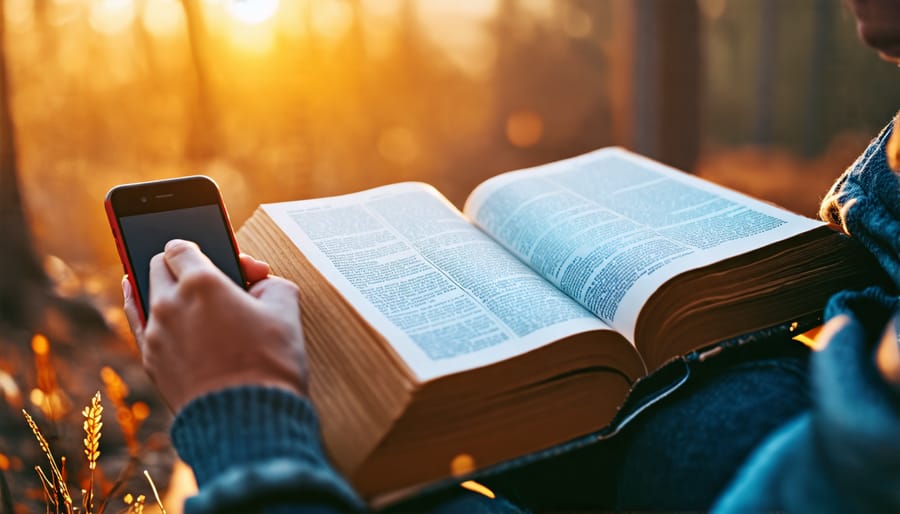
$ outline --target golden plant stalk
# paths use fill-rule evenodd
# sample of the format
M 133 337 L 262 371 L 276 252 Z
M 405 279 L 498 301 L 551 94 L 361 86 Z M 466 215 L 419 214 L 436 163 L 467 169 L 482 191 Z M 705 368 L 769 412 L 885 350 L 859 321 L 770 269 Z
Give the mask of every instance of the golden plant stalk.
M 93 514 L 94 486 L 94 477 L 98 459 L 100 454 L 99 447 L 99 443 L 101 436 L 101 430 L 103 425 L 102 418 L 102 414 L 103 408 L 101 404 L 101 398 L 99 390 L 91 400 L 91 404 L 83 409 L 82 414 L 84 418 L 83 428 L 85 433 L 84 444 L 84 452 L 90 472 L 89 486 L 86 492 L 83 496 L 83 506 L 87 514 Z
M 35 468 L 40 480 L 46 496 L 50 499 L 51 503 L 55 504 L 54 500 L 56 497 L 55 493 L 55 489 L 51 481 L 47 477 L 41 467 L 38 464 Z
M 90 404 L 82 410 L 84 431 L 83 450 L 90 472 L 88 489 L 81 489 L 82 497 L 82 508 L 74 507 L 66 482 L 66 460 L 63 456 L 58 466 L 48 442 L 35 421 L 27 411 L 22 410 L 25 419 L 37 440 L 40 448 L 50 462 L 51 472 L 49 479 L 40 466 L 34 466 L 47 499 L 47 513 L 64 514 L 103 514 L 110 497 L 127 475 L 124 470 L 122 475 L 102 503 L 98 510 L 94 510 L 94 500 L 95 472 L 100 454 L 99 445 L 103 428 L 101 396 L 99 390 L 93 397 Z M 105 372 L 104 381 L 109 389 L 116 393 L 117 399 L 114 403 L 118 409 L 120 405 L 131 412 L 125 403 L 124 398 L 127 393 L 127 387 L 118 375 L 109 368 L 104 368 Z M 123 499 L 128 506 L 127 513 L 143 514 L 146 501 L 145 495 L 140 495 L 135 499 L 129 494 Z M 144 470 L 144 474 L 153 492 L 154 498 L 162 514 L 167 514 L 157 488 L 148 471 Z M 138 457 L 134 452 L 131 457 L 132 464 L 127 468 L 131 470 L 138 461 Z
M 157 488 L 151 476 L 147 470 L 144 470 L 144 474 L 149 484 L 154 495 L 155 500 L 160 510 L 161 514 L 167 514 L 166 510 L 162 502 Z
M 152 480 L 154 479 L 150 476 L 150 472 L 145 469 L 144 472 L 144 476 L 147 477 L 147 481 L 150 485 L 150 489 L 153 491 L 153 497 L 156 501 L 156 504 L 159 508 L 159 512 L 162 514 L 166 514 L 166 507 L 162 504 L 162 500 L 159 496 L 159 490 L 156 489 L 156 483 Z
M 124 497 L 124 501 L 129 507 L 126 512 L 129 514 L 143 514 L 144 506 L 146 499 L 144 495 L 139 495 L 135 500 L 130 493 Z
M 23 409 L 22 411 L 27 423 L 38 441 L 40 448 L 48 459 L 50 463 L 53 479 L 52 484 L 55 495 L 60 495 L 65 506 L 70 510 L 72 506 L 72 500 L 61 472 L 50 449 L 48 442 L 31 416 Z

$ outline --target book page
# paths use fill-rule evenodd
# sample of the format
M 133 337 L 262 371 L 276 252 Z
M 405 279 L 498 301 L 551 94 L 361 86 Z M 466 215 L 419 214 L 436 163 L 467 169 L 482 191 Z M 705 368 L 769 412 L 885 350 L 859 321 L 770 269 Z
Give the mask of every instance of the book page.
M 299 249 L 376 330 L 383 334 L 421 381 L 503 360 L 572 334 L 609 327 L 534 272 L 465 219 L 460 212 L 432 187 L 421 183 L 403 183 L 338 197 L 263 205 L 264 209 Z
M 499 175 L 481 184 L 468 198 L 464 212 L 470 219 L 544 277 L 633 342 L 635 326 L 642 305 L 657 288 L 673 276 L 819 227 L 821 223 L 789 212 L 617 148 L 608 148 L 548 165 Z

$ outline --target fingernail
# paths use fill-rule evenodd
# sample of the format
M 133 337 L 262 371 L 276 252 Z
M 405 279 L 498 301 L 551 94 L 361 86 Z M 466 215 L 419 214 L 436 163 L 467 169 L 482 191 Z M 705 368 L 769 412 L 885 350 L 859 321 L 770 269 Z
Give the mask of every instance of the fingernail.
M 131 294 L 131 288 L 130 283 L 127 277 L 124 277 L 122 281 L 123 296 L 127 299 L 130 298 Z
M 165 246 L 165 250 L 168 250 L 174 247 L 174 246 L 182 244 L 184 241 L 180 239 L 173 239 L 169 241 L 168 241 Z

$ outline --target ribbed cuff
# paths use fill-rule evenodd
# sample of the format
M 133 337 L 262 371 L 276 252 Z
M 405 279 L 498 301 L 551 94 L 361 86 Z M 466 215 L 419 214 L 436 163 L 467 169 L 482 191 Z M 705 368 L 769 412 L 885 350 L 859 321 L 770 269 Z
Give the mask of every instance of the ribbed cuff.
M 217 494 L 219 501 L 229 497 L 231 501 L 252 502 L 262 492 L 269 496 L 278 489 L 286 489 L 281 493 L 297 492 L 299 498 L 309 495 L 320 500 L 330 497 L 337 503 L 355 509 L 363 506 L 348 484 L 329 464 L 322 449 L 316 413 L 308 400 L 286 390 L 256 386 L 240 386 L 208 394 L 192 401 L 177 415 L 171 430 L 173 443 L 181 458 L 193 468 L 200 490 L 196 503 L 206 503 L 204 490 L 221 490 L 226 482 L 236 485 L 237 490 L 231 487 L 227 495 Z M 241 476 L 254 479 L 240 481 Z M 284 494 L 275 494 L 284 499 Z

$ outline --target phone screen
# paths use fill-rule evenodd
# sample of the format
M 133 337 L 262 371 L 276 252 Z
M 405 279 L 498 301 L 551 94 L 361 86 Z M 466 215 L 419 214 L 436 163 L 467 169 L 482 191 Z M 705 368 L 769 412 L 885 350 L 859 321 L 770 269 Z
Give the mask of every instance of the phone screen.
M 212 204 L 118 217 L 124 245 L 129 256 L 142 305 L 147 309 L 149 305 L 149 266 L 151 258 L 164 250 L 165 244 L 172 239 L 178 238 L 195 242 L 211 261 L 237 284 L 243 288 L 243 280 L 225 221 L 218 205 Z

